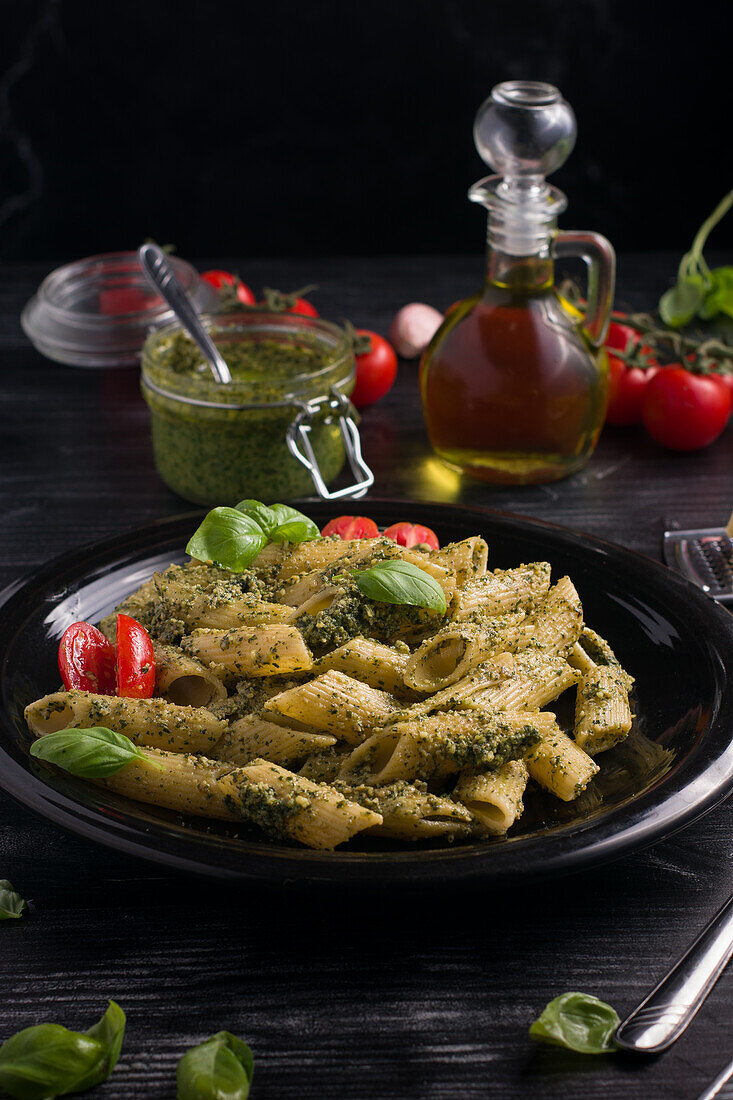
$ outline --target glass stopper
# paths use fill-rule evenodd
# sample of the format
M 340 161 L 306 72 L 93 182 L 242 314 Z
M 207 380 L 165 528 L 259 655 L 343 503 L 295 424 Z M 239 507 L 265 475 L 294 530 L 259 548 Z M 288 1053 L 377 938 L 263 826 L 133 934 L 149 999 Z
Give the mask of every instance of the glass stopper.
M 478 110 L 474 125 L 474 140 L 479 154 L 485 163 L 505 179 L 501 191 L 539 198 L 548 191 L 543 178 L 562 165 L 573 149 L 576 137 L 576 123 L 573 110 L 555 87 L 545 82 L 515 80 L 498 83 Z

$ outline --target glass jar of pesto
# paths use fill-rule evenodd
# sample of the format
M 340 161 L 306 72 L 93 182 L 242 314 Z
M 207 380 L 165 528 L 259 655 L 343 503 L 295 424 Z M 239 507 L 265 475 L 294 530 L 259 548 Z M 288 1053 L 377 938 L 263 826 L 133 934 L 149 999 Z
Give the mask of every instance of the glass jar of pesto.
M 202 505 L 232 505 L 243 499 L 284 500 L 316 492 L 325 499 L 363 495 L 374 480 L 361 456 L 359 436 L 349 398 L 354 386 L 355 364 L 351 341 L 342 329 L 325 321 L 295 314 L 258 311 L 208 315 L 201 317 L 230 368 L 232 383 L 217 383 L 199 348 L 177 323 L 151 333 L 143 347 L 141 388 L 151 414 L 153 449 L 158 473 L 170 488 L 186 499 Z M 340 472 L 348 455 L 355 483 L 332 493 L 327 489 Z

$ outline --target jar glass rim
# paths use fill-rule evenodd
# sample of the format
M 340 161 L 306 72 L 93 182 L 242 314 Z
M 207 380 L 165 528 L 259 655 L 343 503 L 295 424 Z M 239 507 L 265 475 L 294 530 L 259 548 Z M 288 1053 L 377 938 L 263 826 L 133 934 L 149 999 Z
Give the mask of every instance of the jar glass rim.
M 297 342 L 298 337 L 310 337 L 310 346 L 315 341 L 332 352 L 327 362 L 316 370 L 307 370 L 283 380 L 276 403 L 301 403 L 327 394 L 332 385 L 345 386 L 351 382 L 355 374 L 355 363 L 352 342 L 344 330 L 332 322 L 284 311 L 261 310 L 253 308 L 233 313 L 202 313 L 200 319 L 216 341 L 236 335 L 258 334 L 262 337 L 287 335 Z M 169 395 L 181 403 L 202 404 L 211 407 L 231 408 L 237 405 L 256 407 L 272 405 L 271 401 L 258 400 L 260 382 L 235 380 L 224 384 L 211 377 L 197 377 L 192 387 L 190 375 L 177 376 L 163 368 L 156 369 L 154 358 L 155 344 L 170 335 L 184 330 L 178 321 L 159 326 L 149 334 L 143 349 L 142 364 L 143 381 L 162 396 Z M 270 389 L 277 385 L 269 380 Z

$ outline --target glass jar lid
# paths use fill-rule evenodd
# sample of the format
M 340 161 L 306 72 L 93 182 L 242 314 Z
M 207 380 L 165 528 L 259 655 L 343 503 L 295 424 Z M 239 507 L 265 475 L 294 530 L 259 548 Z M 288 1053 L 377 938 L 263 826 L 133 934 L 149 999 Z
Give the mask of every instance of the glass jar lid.
M 88 257 L 59 267 L 48 275 L 22 311 L 21 324 L 27 336 L 41 353 L 54 361 L 73 366 L 92 368 L 135 365 L 139 362 L 144 341 L 151 329 L 171 322 L 174 315 L 166 303 L 152 290 L 140 265 L 136 252 L 117 252 Z M 169 257 L 176 274 L 199 311 L 214 308 L 217 294 L 188 262 L 177 257 Z

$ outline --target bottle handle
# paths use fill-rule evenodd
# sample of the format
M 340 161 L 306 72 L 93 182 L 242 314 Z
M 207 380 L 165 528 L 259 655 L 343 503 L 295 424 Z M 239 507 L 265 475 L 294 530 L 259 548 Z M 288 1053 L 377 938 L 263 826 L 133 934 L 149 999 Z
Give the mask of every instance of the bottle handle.
M 616 259 L 613 247 L 607 239 L 598 233 L 579 231 L 561 231 L 556 234 L 552 243 L 552 254 L 555 259 L 579 257 L 585 262 L 587 270 L 587 305 L 582 327 L 593 347 L 600 347 L 605 340 L 614 296 Z

